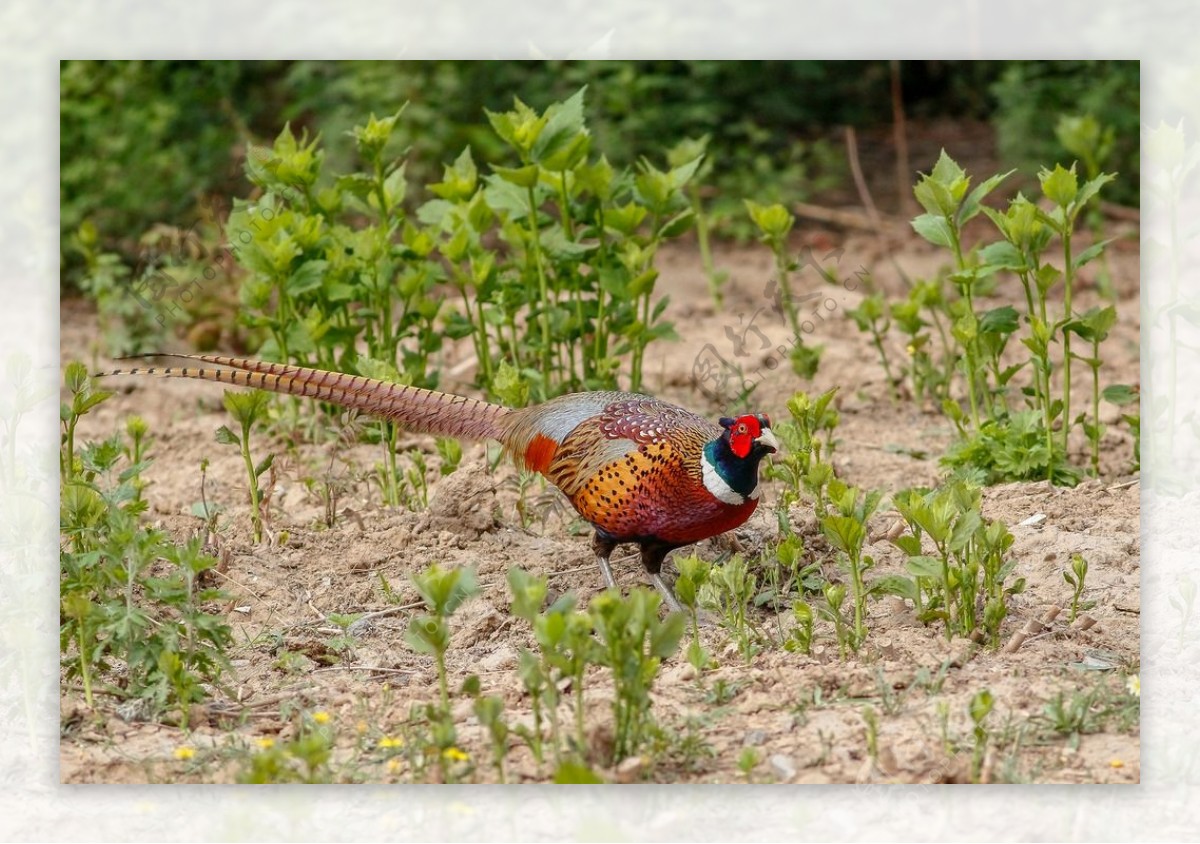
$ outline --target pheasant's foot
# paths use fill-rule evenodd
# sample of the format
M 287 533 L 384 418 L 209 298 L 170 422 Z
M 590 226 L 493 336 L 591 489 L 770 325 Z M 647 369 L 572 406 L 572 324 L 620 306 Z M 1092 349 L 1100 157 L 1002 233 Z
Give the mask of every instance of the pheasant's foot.
M 603 579 L 606 588 L 616 588 L 616 583 L 608 557 L 598 557 L 598 561 Z

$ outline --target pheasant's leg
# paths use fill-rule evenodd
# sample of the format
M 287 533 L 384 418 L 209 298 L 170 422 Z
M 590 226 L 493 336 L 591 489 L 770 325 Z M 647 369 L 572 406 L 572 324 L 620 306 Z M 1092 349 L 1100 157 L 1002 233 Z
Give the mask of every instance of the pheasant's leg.
M 617 544 L 614 540 L 602 537 L 598 531 L 593 538 L 593 548 L 596 553 L 601 572 L 606 588 L 615 588 L 616 584 L 609 559 Z
M 663 597 L 665 602 L 671 611 L 683 613 L 683 609 L 673 592 L 662 579 L 660 575 L 662 563 L 666 555 L 672 550 L 673 546 L 668 545 L 657 542 L 646 542 L 641 545 L 642 562 L 649 574 L 653 584 Z
M 659 574 L 655 573 L 650 575 L 652 581 L 657 590 L 659 591 L 670 610 L 674 612 L 682 613 L 685 611 L 668 585 L 664 582 Z

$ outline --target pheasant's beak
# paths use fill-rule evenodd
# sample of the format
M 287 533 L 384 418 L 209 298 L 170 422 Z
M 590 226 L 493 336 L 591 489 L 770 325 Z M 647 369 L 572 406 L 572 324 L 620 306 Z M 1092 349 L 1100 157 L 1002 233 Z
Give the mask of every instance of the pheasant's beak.
M 768 428 L 764 428 L 761 432 L 760 436 L 755 440 L 756 444 L 766 447 L 770 453 L 776 453 L 779 449 L 779 443 L 772 431 Z

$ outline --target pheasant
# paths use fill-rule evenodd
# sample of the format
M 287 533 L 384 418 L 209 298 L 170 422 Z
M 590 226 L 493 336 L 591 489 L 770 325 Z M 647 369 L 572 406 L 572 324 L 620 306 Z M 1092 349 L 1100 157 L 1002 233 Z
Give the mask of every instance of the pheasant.
M 670 608 L 679 612 L 680 604 L 659 573 L 669 551 L 724 533 L 745 523 L 759 503 L 758 467 L 763 457 L 779 448 L 766 413 L 721 419 L 718 425 L 673 404 L 633 392 L 599 391 L 568 394 L 531 407 L 516 409 L 461 396 L 317 369 L 226 356 L 170 354 L 164 357 L 181 358 L 226 368 L 154 367 L 119 370 L 105 375 L 151 375 L 193 378 L 318 399 L 387 419 L 410 431 L 471 440 L 497 440 L 516 462 L 547 477 L 595 530 L 592 543 L 606 587 L 616 587 L 609 556 L 620 543 L 637 544 L 646 571 Z

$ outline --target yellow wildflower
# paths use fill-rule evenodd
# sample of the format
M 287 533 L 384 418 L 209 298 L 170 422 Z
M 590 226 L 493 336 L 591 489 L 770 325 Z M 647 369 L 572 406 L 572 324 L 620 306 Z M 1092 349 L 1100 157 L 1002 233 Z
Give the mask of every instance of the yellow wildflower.
M 330 720 L 330 716 L 328 712 L 323 710 L 312 713 L 312 720 L 318 724 L 327 724 Z
M 1127 678 L 1126 685 L 1127 690 L 1133 695 L 1140 698 L 1140 675 L 1132 675 Z
M 468 754 L 456 747 L 450 747 L 443 751 L 443 756 L 448 760 L 457 762 L 466 761 L 470 758 Z
M 391 774 L 399 771 L 401 764 L 401 759 L 393 757 L 387 760 L 387 769 Z
M 389 736 L 383 736 L 378 742 L 378 747 L 384 749 L 389 749 L 402 747 L 404 742 L 401 738 Z
M 195 750 L 193 747 L 186 745 L 175 748 L 174 754 L 175 758 L 186 761 L 192 759 L 195 754 Z
M 1124 767 L 1124 762 L 1120 759 L 1113 758 L 1115 759 L 1110 760 L 1110 767 L 1117 769 Z
M 260 749 L 269 749 L 274 746 L 275 740 L 268 736 L 257 738 L 256 743 Z

